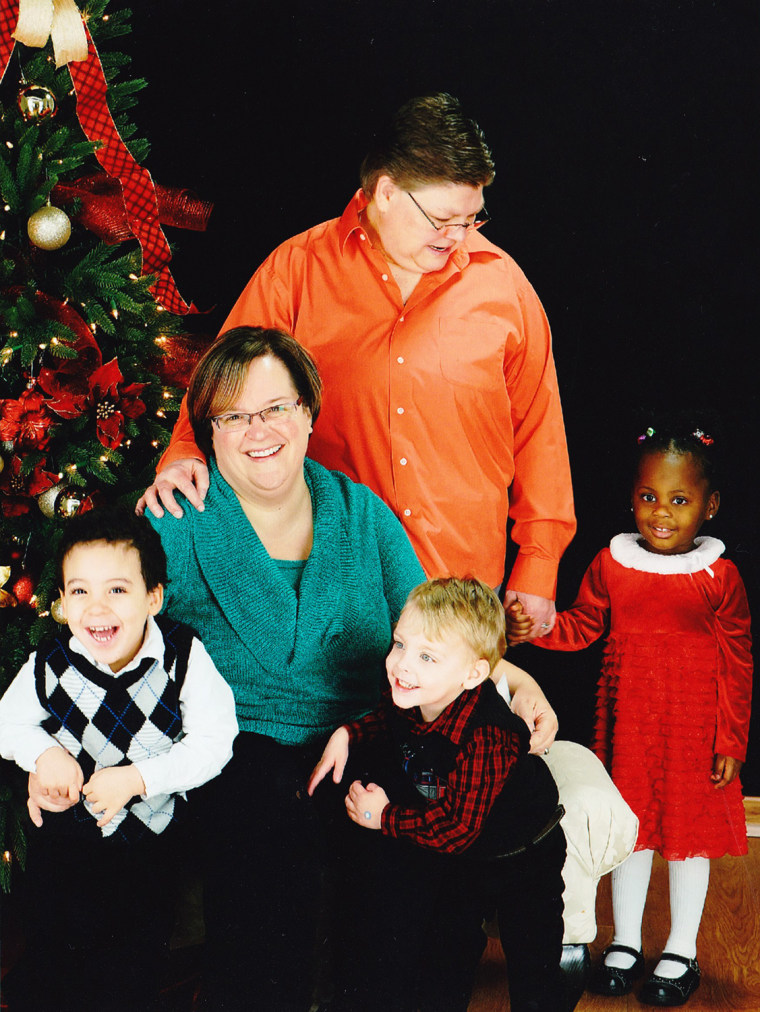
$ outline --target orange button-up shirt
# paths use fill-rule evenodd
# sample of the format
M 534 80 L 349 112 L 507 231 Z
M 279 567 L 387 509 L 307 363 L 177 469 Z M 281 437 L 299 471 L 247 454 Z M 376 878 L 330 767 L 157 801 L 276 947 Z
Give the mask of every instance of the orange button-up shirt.
M 471 232 L 441 270 L 423 275 L 405 305 L 384 257 L 371 244 L 358 214 L 367 203 L 359 190 L 340 218 L 323 223 L 281 244 L 258 269 L 233 308 L 223 329 L 245 324 L 277 327 L 294 335 L 315 357 L 324 383 L 323 407 L 310 440 L 309 456 L 371 487 L 397 513 L 428 576 L 473 574 L 494 587 L 503 581 L 508 512 L 514 521 L 513 536 L 520 548 L 508 585 L 512 589 L 554 598 L 559 560 L 575 529 L 569 464 L 548 323 L 537 296 L 515 261 L 477 232 Z M 200 457 L 184 405 L 159 469 L 182 457 Z

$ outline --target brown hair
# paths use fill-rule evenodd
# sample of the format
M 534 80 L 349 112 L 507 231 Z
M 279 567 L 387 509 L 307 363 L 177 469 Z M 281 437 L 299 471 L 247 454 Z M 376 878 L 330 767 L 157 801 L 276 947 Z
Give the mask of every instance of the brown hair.
M 506 648 L 504 608 L 495 592 L 481 581 L 470 577 L 460 578 L 450 577 L 426 581 L 413 589 L 407 599 L 405 607 L 417 607 L 421 617 L 425 635 L 437 639 L 452 631 L 460 636 L 476 655 L 487 660 L 492 670 L 505 653 Z
M 378 134 L 360 169 L 361 184 L 367 198 L 372 199 L 380 175 L 388 174 L 401 189 L 411 189 L 420 184 L 454 183 L 475 186 L 487 186 L 492 182 L 495 174 L 494 163 L 482 131 L 476 122 L 465 115 L 459 101 L 446 92 L 412 99 L 400 108 L 384 131 Z
M 208 349 L 198 363 L 190 380 L 187 403 L 189 416 L 197 446 L 209 457 L 212 451 L 211 418 L 230 408 L 245 384 L 251 363 L 260 357 L 271 356 L 277 359 L 285 366 L 304 405 L 311 413 L 312 424 L 316 421 L 321 407 L 322 383 L 315 363 L 309 354 L 295 338 L 280 330 L 242 326 L 226 331 Z

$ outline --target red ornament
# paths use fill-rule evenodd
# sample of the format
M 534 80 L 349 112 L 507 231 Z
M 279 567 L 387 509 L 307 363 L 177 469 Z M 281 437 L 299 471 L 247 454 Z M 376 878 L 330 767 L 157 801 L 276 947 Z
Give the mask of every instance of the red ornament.
M 35 585 L 34 581 L 30 574 L 24 573 L 13 585 L 13 594 L 20 605 L 27 605 L 31 604 L 34 593 Z

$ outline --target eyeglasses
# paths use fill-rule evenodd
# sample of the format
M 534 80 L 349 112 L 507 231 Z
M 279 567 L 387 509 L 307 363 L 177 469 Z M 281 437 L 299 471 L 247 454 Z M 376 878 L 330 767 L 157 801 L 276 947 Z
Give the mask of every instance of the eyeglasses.
M 440 233 L 452 228 L 458 228 L 467 231 L 480 228 L 490 220 L 484 205 L 480 213 L 484 215 L 481 219 L 468 223 L 438 223 L 429 216 L 410 192 L 406 191 L 412 201 L 433 229 Z
M 255 417 L 259 418 L 265 426 L 275 426 L 289 420 L 294 414 L 303 401 L 303 397 L 299 397 L 296 401 L 273 405 L 257 412 L 229 412 L 216 416 L 212 416 L 211 421 L 215 424 L 218 431 L 223 432 L 233 432 L 242 431 L 250 427 Z

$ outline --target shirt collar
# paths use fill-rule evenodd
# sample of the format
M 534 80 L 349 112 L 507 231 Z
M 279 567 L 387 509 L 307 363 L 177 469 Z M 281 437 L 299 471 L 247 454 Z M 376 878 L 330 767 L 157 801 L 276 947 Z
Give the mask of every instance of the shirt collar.
M 476 707 L 484 682 L 474 688 L 462 691 L 458 697 L 444 709 L 442 713 L 432 722 L 423 721 L 418 707 L 413 708 L 409 713 L 410 724 L 417 734 L 423 734 L 433 732 L 444 734 L 457 744 L 460 742 L 470 718 Z
M 361 188 L 356 192 L 344 211 L 339 221 L 338 231 L 340 248 L 342 253 L 350 235 L 357 230 L 364 230 L 364 227 L 359 217 L 360 212 L 367 206 L 368 201 Z
M 146 626 L 146 634 L 142 646 L 134 658 L 116 674 L 121 675 L 130 671 L 137 667 L 141 661 L 147 658 L 154 660 L 160 660 L 163 656 L 164 648 L 163 637 L 153 617 L 149 615 Z M 110 666 L 95 659 L 86 647 L 72 634 L 68 645 L 72 651 L 82 656 L 98 670 L 108 674 L 115 675 Z

